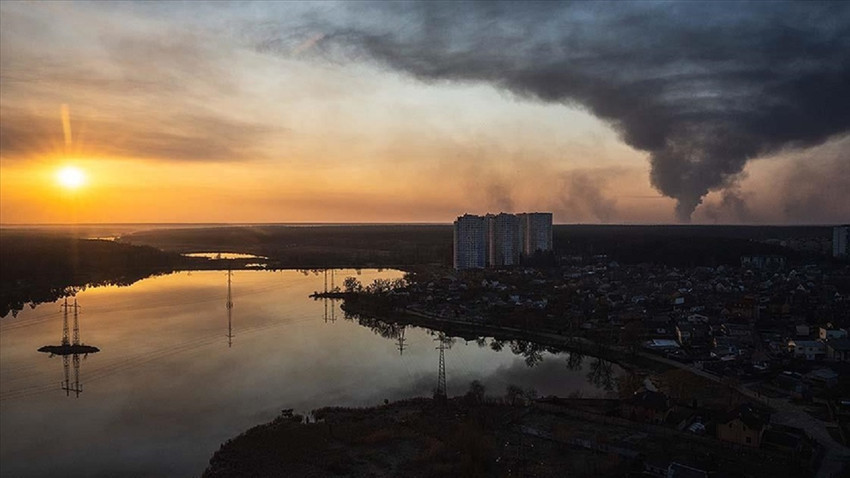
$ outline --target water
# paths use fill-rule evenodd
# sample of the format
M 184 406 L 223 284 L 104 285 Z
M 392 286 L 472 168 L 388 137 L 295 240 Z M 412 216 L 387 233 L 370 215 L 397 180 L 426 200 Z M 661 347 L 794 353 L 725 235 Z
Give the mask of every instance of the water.
M 37 352 L 37 348 L 62 342 L 62 316 L 58 301 L 0 319 L 0 474 L 5 477 L 48 476 L 199 476 L 221 443 L 255 425 L 269 421 L 287 407 L 303 413 L 327 405 L 364 406 L 407 397 L 430 395 L 436 384 L 438 357 L 434 335 L 425 329 L 407 327 L 402 355 L 396 342 L 344 318 L 338 303 L 329 302 L 326 322 L 325 303 L 307 298 L 307 294 L 323 288 L 324 276 L 296 271 L 236 271 L 232 277 L 232 319 L 228 330 L 227 272 L 203 271 L 148 278 L 129 287 L 98 287 L 79 292 L 81 342 L 101 350 L 79 361 L 81 392 L 76 398 L 73 361 L 69 360 L 69 391 L 64 391 L 63 358 Z M 474 378 L 483 381 L 489 393 L 502 395 L 508 383 L 536 389 L 539 393 L 565 395 L 578 391 L 589 397 L 605 392 L 586 380 L 591 365 L 570 371 L 565 354 L 541 353 L 542 361 L 529 368 L 524 357 L 512 353 L 508 344 L 499 352 L 460 339 L 445 353 L 449 396 L 463 393 Z M 337 285 L 347 276 L 356 276 L 366 285 L 377 277 L 396 278 L 398 271 L 336 271 Z
M 243 253 L 221 252 L 195 252 L 191 253 L 184 253 L 183 256 L 190 257 L 195 257 L 213 259 L 267 259 L 266 257 Z

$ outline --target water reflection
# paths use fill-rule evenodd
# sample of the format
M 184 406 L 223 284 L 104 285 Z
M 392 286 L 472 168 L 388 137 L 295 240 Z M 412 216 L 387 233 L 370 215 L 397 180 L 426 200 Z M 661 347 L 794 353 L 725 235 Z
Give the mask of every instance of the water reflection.
M 296 271 L 238 271 L 225 277 L 221 271 L 196 271 L 148 278 L 128 287 L 97 287 L 78 292 L 76 299 L 84 306 L 85 340 L 103 349 L 84 366 L 85 399 L 70 401 L 55 391 L 56 363 L 34 351 L 43 344 L 58 342 L 59 303 L 45 304 L 0 321 L 0 476 L 198 476 L 221 443 L 259 423 L 274 419 L 283 408 L 305 413 L 323 406 L 371 406 L 390 400 L 433 395 L 440 374 L 437 332 L 365 318 L 341 320 L 328 327 L 321 319 L 325 305 L 307 296 L 324 288 L 324 271 L 303 275 Z M 579 389 L 588 397 L 605 391 L 587 381 L 588 367 L 571 372 L 564 364 L 565 356 L 529 344 L 478 337 L 469 343 L 459 340 L 443 354 L 447 396 L 463 395 L 475 379 L 490 390 L 504 390 L 512 384 L 544 394 L 565 396 Z M 234 347 L 224 350 L 222 300 L 226 280 L 230 281 L 229 303 L 241 306 L 228 308 L 228 335 L 239 335 Z M 403 277 L 399 271 L 362 270 L 360 279 L 365 283 Z M 328 272 L 328 288 L 337 286 L 335 277 L 355 276 L 356 270 Z M 66 394 L 77 394 L 71 354 Z M 338 300 L 328 302 L 328 317 L 343 316 Z M 513 354 L 515 350 L 534 358 L 534 367 L 528 367 L 526 356 Z M 75 441 L 54 440 L 57 435 L 74 435 Z M 51 424 L 50 435 L 33 423 Z M 69 325 L 69 346 L 75 342 Z M 493 350 L 504 342 L 503 352 Z
M 267 257 L 243 253 L 221 252 L 193 252 L 191 253 L 184 253 L 183 256 L 188 257 L 205 258 L 215 260 L 253 259 L 267 259 Z
M 556 347 L 547 346 L 524 340 L 518 339 L 510 340 L 489 338 L 484 335 L 471 340 L 480 348 L 489 348 L 496 352 L 502 351 L 506 345 L 513 354 L 523 357 L 523 361 L 528 368 L 532 368 L 544 361 L 547 355 L 555 355 L 566 354 L 566 368 L 571 371 L 582 371 L 586 356 L 581 352 L 573 350 L 566 352 Z M 380 337 L 396 340 L 397 346 L 401 355 L 404 349 L 404 332 L 408 325 L 345 311 L 344 316 L 346 320 L 352 321 L 367 328 Z M 588 371 L 585 375 L 587 382 L 600 389 L 610 392 L 615 390 L 616 380 L 616 367 L 614 363 L 598 357 L 591 357 Z M 439 382 L 443 380 L 442 373 L 444 359 L 441 347 L 445 344 L 448 349 L 457 339 L 447 336 L 442 332 L 436 332 L 425 329 L 431 335 L 438 335 L 434 340 L 440 342 L 440 370 L 438 374 L 438 385 L 436 395 L 440 390 Z
M 594 358 L 590 363 L 590 370 L 587 375 L 587 380 L 591 383 L 607 391 L 612 391 L 614 388 L 614 374 L 613 365 L 611 362 L 598 358 Z

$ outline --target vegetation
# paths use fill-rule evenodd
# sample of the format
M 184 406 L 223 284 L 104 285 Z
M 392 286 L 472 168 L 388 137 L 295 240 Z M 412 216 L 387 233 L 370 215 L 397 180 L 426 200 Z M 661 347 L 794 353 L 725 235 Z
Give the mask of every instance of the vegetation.
M 174 253 L 166 253 L 151 247 L 131 245 L 99 240 L 88 240 L 62 235 L 3 231 L 0 238 L 0 317 L 19 311 L 26 305 L 53 301 L 62 297 L 74 294 L 77 290 L 96 285 L 129 285 L 148 276 L 165 273 L 184 267 L 189 267 L 197 261 Z
M 125 242 L 149 245 L 169 251 L 186 252 L 213 250 L 247 253 L 269 257 L 269 267 L 288 268 L 363 267 L 396 267 L 419 264 L 452 264 L 452 226 L 435 225 L 317 225 L 313 226 L 251 226 L 156 230 L 133 233 L 122 237 Z

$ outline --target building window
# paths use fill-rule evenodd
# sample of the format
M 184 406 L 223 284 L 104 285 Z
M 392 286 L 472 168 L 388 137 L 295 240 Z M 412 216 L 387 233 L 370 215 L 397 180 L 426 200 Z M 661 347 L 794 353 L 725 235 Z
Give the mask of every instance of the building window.
M 747 444 L 751 444 L 751 437 L 747 436 L 749 437 L 746 437 L 746 442 Z

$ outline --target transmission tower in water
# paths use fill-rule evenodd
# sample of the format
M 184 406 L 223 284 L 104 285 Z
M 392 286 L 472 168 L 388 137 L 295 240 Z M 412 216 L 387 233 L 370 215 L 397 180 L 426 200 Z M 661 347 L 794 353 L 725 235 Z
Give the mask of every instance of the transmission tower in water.
M 79 313 L 80 307 L 75 299 L 73 304 L 69 304 L 66 298 L 61 306 L 63 313 L 63 331 L 60 345 L 49 345 L 39 348 L 39 352 L 49 353 L 51 358 L 55 355 L 62 356 L 63 363 L 64 379 L 60 387 L 69 396 L 73 392 L 77 398 L 82 391 L 80 381 L 80 355 L 84 354 L 84 358 L 90 353 L 100 352 L 97 347 L 90 346 L 80 343 Z M 73 310 L 73 338 L 69 338 L 69 310 Z M 74 382 L 70 381 L 70 372 L 71 364 L 73 364 L 73 370 Z
M 226 304 L 228 324 L 228 332 L 226 336 L 228 339 L 228 348 L 232 347 L 232 340 L 234 336 L 232 332 L 232 312 L 233 306 L 231 281 L 232 283 L 232 271 L 228 268 L 227 283 L 227 299 Z
M 324 295 L 322 298 L 324 309 L 324 314 L 323 318 L 326 323 L 329 321 L 335 323 L 336 318 L 335 315 L 335 299 L 331 297 L 327 297 L 327 294 L 335 292 L 335 276 L 334 269 L 323 269 L 324 279 Z M 328 279 L 330 276 L 330 290 L 328 287 Z

